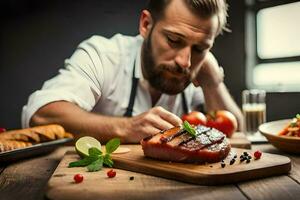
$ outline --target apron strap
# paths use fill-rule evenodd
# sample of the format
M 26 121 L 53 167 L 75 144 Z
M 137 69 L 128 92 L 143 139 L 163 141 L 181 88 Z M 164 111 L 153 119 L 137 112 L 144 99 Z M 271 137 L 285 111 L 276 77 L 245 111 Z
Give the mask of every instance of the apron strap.
M 138 81 L 139 83 L 139 78 L 136 78 L 135 75 L 135 62 L 134 64 L 132 76 L 132 84 L 130 96 L 129 102 L 127 107 L 126 111 L 123 116 L 126 117 L 132 117 L 133 109 L 136 95 L 137 91 Z M 182 103 L 183 109 L 185 114 L 189 113 L 190 111 L 187 104 L 186 97 L 184 91 L 181 93 L 182 97 Z
M 132 85 L 131 90 L 130 97 L 126 112 L 125 112 L 123 116 L 126 117 L 132 117 L 132 114 L 135 100 L 137 89 L 139 78 L 136 78 L 135 75 L 135 62 L 134 64 L 132 78 Z
M 182 103 L 184 114 L 186 114 L 190 112 L 189 108 L 188 107 L 186 97 L 184 91 L 181 93 L 182 99 Z

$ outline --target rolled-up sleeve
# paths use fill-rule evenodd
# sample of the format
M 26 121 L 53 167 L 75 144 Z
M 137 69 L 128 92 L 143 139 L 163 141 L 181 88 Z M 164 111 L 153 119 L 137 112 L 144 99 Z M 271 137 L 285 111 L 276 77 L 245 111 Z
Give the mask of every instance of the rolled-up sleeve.
M 31 118 L 38 109 L 47 104 L 57 101 L 66 101 L 71 102 L 88 111 L 92 110 L 92 109 L 101 96 L 101 87 L 104 81 L 104 76 L 102 67 L 103 63 L 98 51 L 95 50 L 88 42 L 84 42 L 79 46 L 70 59 L 65 60 L 65 68 L 60 70 L 58 75 L 45 82 L 41 89 L 31 94 L 26 105 L 23 107 L 22 114 L 22 127 L 29 127 L 29 123 Z

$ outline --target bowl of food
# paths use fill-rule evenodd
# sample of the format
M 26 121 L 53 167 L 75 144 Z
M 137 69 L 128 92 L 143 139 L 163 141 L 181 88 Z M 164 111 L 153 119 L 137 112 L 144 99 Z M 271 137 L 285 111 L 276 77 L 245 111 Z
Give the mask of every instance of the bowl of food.
M 289 153 L 300 154 L 300 116 L 298 113 L 295 118 L 289 119 L 279 120 L 265 123 L 259 126 L 259 131 L 267 138 L 270 143 L 276 147 L 281 150 Z

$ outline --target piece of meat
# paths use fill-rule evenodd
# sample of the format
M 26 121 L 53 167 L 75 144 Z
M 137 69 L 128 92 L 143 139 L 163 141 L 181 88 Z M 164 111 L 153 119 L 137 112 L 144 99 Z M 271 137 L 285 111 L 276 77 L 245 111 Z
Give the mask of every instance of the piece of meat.
M 216 129 L 203 126 L 195 126 L 196 133 L 196 137 L 191 135 L 181 127 L 175 127 L 165 131 L 161 131 L 161 132 L 153 136 L 148 137 L 140 141 L 144 152 L 144 155 L 148 157 L 166 161 L 182 162 L 193 163 L 209 163 L 218 162 L 226 158 L 230 151 L 231 147 L 224 134 Z

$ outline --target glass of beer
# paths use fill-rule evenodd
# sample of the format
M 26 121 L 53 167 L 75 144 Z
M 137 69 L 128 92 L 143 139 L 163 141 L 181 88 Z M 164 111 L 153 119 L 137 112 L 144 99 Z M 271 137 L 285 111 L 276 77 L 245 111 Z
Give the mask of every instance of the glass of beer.
M 258 130 L 259 125 L 265 122 L 266 122 L 266 102 L 265 104 L 266 93 L 264 90 L 252 89 L 250 90 L 244 90 L 242 93 L 242 108 L 244 117 L 245 127 L 245 131 L 247 135 L 254 135 Z

